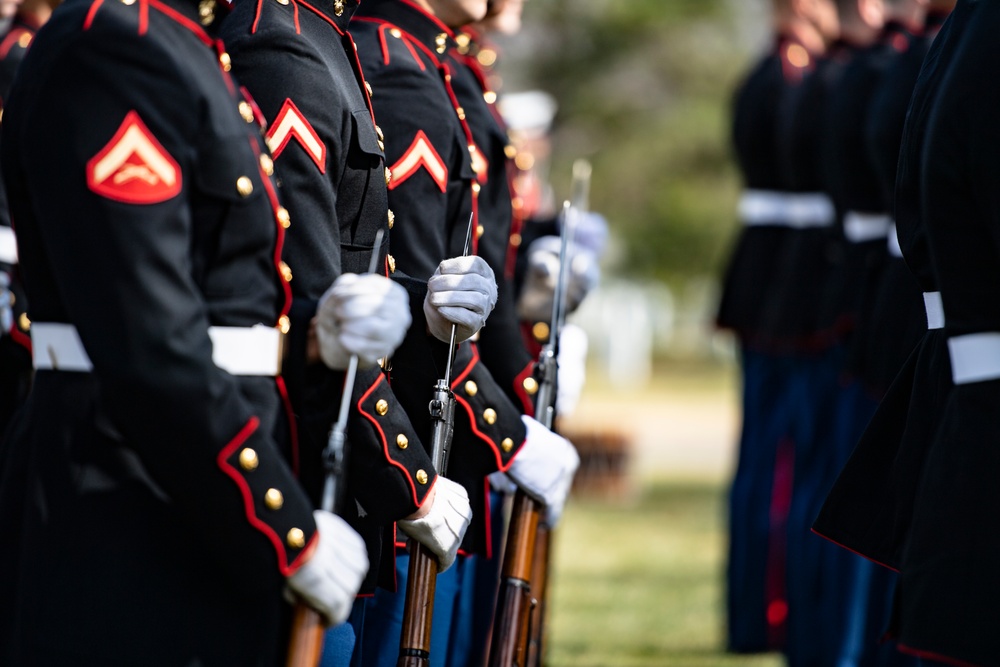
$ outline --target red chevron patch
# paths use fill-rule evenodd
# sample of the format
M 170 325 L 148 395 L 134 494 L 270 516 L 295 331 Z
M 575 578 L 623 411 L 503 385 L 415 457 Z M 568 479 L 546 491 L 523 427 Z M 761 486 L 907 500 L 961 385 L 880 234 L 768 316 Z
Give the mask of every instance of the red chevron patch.
M 477 179 L 480 183 L 484 184 L 488 182 L 489 168 L 489 163 L 482 151 L 474 144 L 470 144 L 471 165 L 474 171 L 477 175 Z
M 316 165 L 321 173 L 325 173 L 326 147 L 315 130 L 291 99 L 286 99 L 265 137 L 268 146 L 274 158 L 278 158 L 290 141 L 294 138 Z
M 115 134 L 100 152 L 88 161 L 86 169 L 88 187 L 97 194 L 116 201 L 132 204 L 153 204 L 169 200 L 180 193 L 182 184 L 181 170 L 178 164 L 143 123 L 135 110 L 128 113 Z
M 404 154 L 390 169 L 393 177 L 388 187 L 390 191 L 398 187 L 423 167 L 425 168 L 442 193 L 447 191 L 448 169 L 424 132 L 418 131 L 412 144 Z

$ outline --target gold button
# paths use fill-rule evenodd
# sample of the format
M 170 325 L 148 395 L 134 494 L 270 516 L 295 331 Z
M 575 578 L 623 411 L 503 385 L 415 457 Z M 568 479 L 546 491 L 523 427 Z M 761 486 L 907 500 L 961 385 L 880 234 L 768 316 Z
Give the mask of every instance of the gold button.
M 501 442 L 501 447 L 504 452 L 509 452 L 512 450 L 514 443 L 511 438 L 506 438 Z
M 512 198 L 512 208 L 516 211 L 518 211 L 524 207 L 524 201 L 520 196 L 516 196 Z
M 238 106 L 238 109 L 241 116 L 247 123 L 253 123 L 255 119 L 252 108 L 249 103 L 245 101 L 241 101 Z
M 519 247 L 522 242 L 522 238 L 520 234 L 515 233 L 510 236 L 510 244 L 514 247 Z
M 375 407 L 376 411 L 379 415 L 383 416 L 387 414 L 389 408 L 388 403 L 385 399 L 379 399 L 376 403 Z
M 290 227 L 290 215 L 287 209 L 283 206 L 279 206 L 277 210 L 276 216 L 278 221 L 282 227 L 286 229 Z
M 135 0 L 121 0 L 123 4 L 129 6 L 133 4 L 134 4 Z
M 198 7 L 200 23 L 204 26 L 210 25 L 215 20 L 216 0 L 201 0 Z
M 31 321 L 26 313 L 21 313 L 18 319 L 19 328 L 23 331 L 28 331 L 31 325 Z
M 465 383 L 464 388 L 465 392 L 471 397 L 473 397 L 477 394 L 478 390 L 478 386 L 474 381 L 470 380 Z
M 450 83 L 452 79 L 452 77 L 450 74 L 446 74 L 444 78 L 446 82 L 448 82 Z
M 403 434 L 399 434 L 396 439 L 396 443 L 399 449 L 405 450 L 408 446 L 408 438 Z
M 483 67 L 487 67 L 488 68 L 495 64 L 497 57 L 497 53 L 490 49 L 484 49 L 477 55 L 477 59 Z
M 364 81 L 364 85 L 368 95 L 371 96 L 373 95 L 373 91 L 372 87 L 368 81 Z
M 447 35 L 444 33 L 439 33 L 435 38 L 436 51 L 440 54 L 444 53 L 447 47 Z
M 281 261 L 279 265 L 281 274 L 285 282 L 292 282 L 292 272 L 288 264 L 283 261 Z
M 274 165 L 273 161 L 269 156 L 265 154 L 261 154 L 259 160 L 261 166 L 265 173 L 269 176 L 273 175 L 274 171 Z
M 259 459 L 255 450 L 248 447 L 241 450 L 239 457 L 240 466 L 246 471 L 253 471 L 259 466 Z
M 481 189 L 481 185 L 478 183 L 473 182 L 472 187 L 472 192 L 478 195 L 480 193 Z
M 532 326 L 532 333 L 536 340 L 541 341 L 547 340 L 549 336 L 549 325 L 544 322 L 539 322 Z
M 397 28 L 391 28 L 390 33 L 393 37 L 397 38 L 401 38 L 402 34 L 400 30 Z
M 231 69 L 231 59 L 230 55 L 226 52 L 222 52 L 219 56 L 219 62 L 225 72 L 229 72 Z
M 21 48 L 27 48 L 30 44 L 32 40 L 32 35 L 29 33 L 22 33 L 18 40 L 18 43 Z
M 465 112 L 463 107 L 456 107 L 456 112 L 460 120 L 465 120 L 466 116 Z
M 334 9 L 335 15 L 339 17 L 343 14 L 344 8 L 344 4 L 342 0 L 336 0 L 334 3 Z
M 518 169 L 522 171 L 526 171 L 531 170 L 535 162 L 535 158 L 531 153 L 525 152 L 519 152 L 514 159 L 515 164 Z
M 423 469 L 419 469 L 416 474 L 416 478 L 417 482 L 423 485 L 427 484 L 428 480 L 428 474 Z
M 250 178 L 246 176 L 240 176 L 236 182 L 236 188 L 239 194 L 243 197 L 248 197 L 253 193 L 254 187 Z
M 305 537 L 303 531 L 298 528 L 293 528 L 288 531 L 286 538 L 286 541 L 289 546 L 293 548 L 300 549 L 305 546 Z
M 497 418 L 497 414 L 495 410 L 491 408 L 487 408 L 483 413 L 483 418 L 486 423 L 492 425 L 496 422 Z
M 264 500 L 266 507 L 271 510 L 279 510 L 283 505 L 283 494 L 277 489 L 271 488 L 266 491 Z
M 290 0 L 276 0 L 279 4 L 286 5 L 288 5 Z
M 390 168 L 386 167 L 385 170 L 385 182 L 387 186 L 390 184 L 392 177 L 392 173 Z
M 483 96 L 486 103 L 489 104 L 494 104 L 497 99 L 497 94 L 493 91 L 486 91 Z
M 517 154 L 517 150 L 515 146 L 508 144 L 504 149 L 505 156 L 509 159 L 515 158 Z
M 533 377 L 528 377 L 523 381 L 522 385 L 525 391 L 530 395 L 536 394 L 539 388 L 538 383 Z
M 388 227 L 390 230 L 393 229 L 395 218 L 393 211 L 390 208 L 387 213 Z
M 482 237 L 485 232 L 485 229 L 483 225 L 478 225 L 476 229 L 477 239 Z
M 396 262 L 393 256 L 391 254 L 387 256 L 387 260 L 390 272 L 391 273 L 395 273 L 396 269 Z
M 287 334 L 290 329 L 290 318 L 286 315 L 281 315 L 278 320 L 278 327 L 279 331 L 283 334 Z

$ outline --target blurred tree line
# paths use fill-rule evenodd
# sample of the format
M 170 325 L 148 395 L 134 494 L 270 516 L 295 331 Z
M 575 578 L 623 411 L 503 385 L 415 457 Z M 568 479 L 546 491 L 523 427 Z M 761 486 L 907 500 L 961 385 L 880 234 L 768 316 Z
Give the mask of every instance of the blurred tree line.
M 568 196 L 572 160 L 586 156 L 594 165 L 591 206 L 607 216 L 619 245 L 612 262 L 613 272 L 637 278 L 653 278 L 677 285 L 696 278 L 719 274 L 734 233 L 734 208 L 740 185 L 730 149 L 730 112 L 732 91 L 768 38 L 764 0 L 531 0 L 526 4 L 524 29 L 518 37 L 501 41 L 505 90 L 544 89 L 555 96 L 560 106 L 555 125 L 551 180 L 558 198 Z

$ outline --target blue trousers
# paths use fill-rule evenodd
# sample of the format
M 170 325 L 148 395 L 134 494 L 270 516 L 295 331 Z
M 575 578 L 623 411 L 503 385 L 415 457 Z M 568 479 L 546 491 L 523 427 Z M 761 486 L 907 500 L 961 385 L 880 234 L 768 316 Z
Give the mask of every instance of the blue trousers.
M 786 527 L 794 451 L 791 435 L 794 401 L 790 400 L 789 384 L 794 380 L 794 361 L 785 357 L 762 353 L 744 347 L 742 351 L 743 388 L 743 417 L 737 465 L 729 496 L 729 544 L 727 566 L 727 647 L 730 652 L 746 653 L 761 652 L 780 648 L 783 642 L 786 613 L 784 586 Z

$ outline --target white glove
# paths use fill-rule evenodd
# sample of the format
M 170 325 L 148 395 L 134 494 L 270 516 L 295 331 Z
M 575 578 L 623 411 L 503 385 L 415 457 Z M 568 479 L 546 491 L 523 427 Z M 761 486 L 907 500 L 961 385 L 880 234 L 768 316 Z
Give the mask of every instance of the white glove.
M 559 276 L 561 239 L 555 236 L 545 236 L 534 241 L 528 249 L 528 262 L 525 282 L 518 303 L 518 313 L 520 318 L 532 321 L 548 321 L 551 317 L 553 300 Z M 596 285 L 600 276 L 597 255 L 582 245 L 571 243 L 566 247 L 569 266 L 566 289 L 566 313 L 573 312 Z
M 553 432 L 531 417 L 521 416 L 528 432 L 526 441 L 513 460 L 506 474 L 526 493 L 547 506 L 546 522 L 552 528 L 557 524 L 570 489 L 574 475 L 580 463 L 579 455 L 569 441 Z
M 7 273 L 0 271 L 0 337 L 10 332 L 13 326 L 14 320 L 12 308 L 13 304 L 13 295 L 9 288 L 10 282 L 10 278 Z
M 486 261 L 476 255 L 443 260 L 428 281 L 428 292 L 423 305 L 423 309 L 431 334 L 442 341 L 449 342 L 452 324 L 456 325 L 456 339 L 460 342 L 471 337 L 483 327 L 497 300 L 497 289 L 494 273 Z
M 317 311 L 316 330 L 321 357 L 327 366 L 334 369 L 346 369 L 351 354 L 357 354 L 363 364 L 372 365 L 380 358 L 389 356 L 401 343 L 412 320 L 409 309 L 408 295 L 403 287 L 384 277 L 374 274 L 359 275 L 347 273 L 340 276 L 321 298 Z
M 605 250 L 609 233 L 607 221 L 600 213 L 591 212 L 578 212 L 572 238 L 573 242 L 592 253 L 596 257 L 601 257 Z
M 472 511 L 467 491 L 459 484 L 439 475 L 435 484 L 433 503 L 427 515 L 417 520 L 401 520 L 397 522 L 398 527 L 411 538 L 421 543 L 438 557 L 439 565 L 439 573 L 448 569 L 454 561 L 472 517 Z
M 586 360 L 588 345 L 587 335 L 582 328 L 573 324 L 565 324 L 560 333 L 558 358 L 557 362 L 558 370 L 556 401 L 556 413 L 565 416 L 573 413 L 579 401 L 586 380 Z
M 365 542 L 343 519 L 331 513 L 316 509 L 313 513 L 319 536 L 314 554 L 287 580 L 288 589 L 323 616 L 329 625 L 336 625 L 345 621 L 349 615 L 356 595 L 368 570 L 369 564 Z
M 497 471 L 487 476 L 492 489 L 496 492 L 511 495 L 517 491 L 517 485 L 503 472 Z

